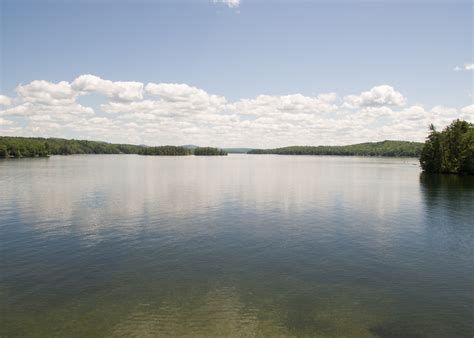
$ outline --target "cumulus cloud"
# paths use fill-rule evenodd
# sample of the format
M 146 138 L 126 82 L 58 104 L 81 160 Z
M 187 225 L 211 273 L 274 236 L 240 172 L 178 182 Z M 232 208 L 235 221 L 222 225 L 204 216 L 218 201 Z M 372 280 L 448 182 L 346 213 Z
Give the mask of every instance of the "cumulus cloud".
M 9 97 L 2 95 L 0 95 L 0 106 L 7 106 L 11 105 L 12 101 Z
M 94 92 L 102 94 L 116 101 L 128 101 L 141 100 L 143 97 L 143 91 L 144 87 L 143 83 L 131 81 L 126 82 L 118 81 L 114 82 L 109 80 L 104 80 L 97 76 L 87 74 L 80 76 L 73 81 L 71 85 L 72 89 L 81 94 Z
M 378 86 L 374 86 L 371 90 L 363 92 L 359 95 L 349 95 L 345 97 L 344 107 L 353 108 L 368 106 L 383 106 L 387 105 L 392 106 L 403 106 L 406 101 L 405 97 L 399 92 L 395 90 L 392 86 L 386 85 L 382 85 Z
M 330 112 L 336 110 L 337 107 L 334 103 L 337 96 L 333 93 L 310 97 L 300 94 L 296 94 L 280 96 L 260 95 L 253 99 L 243 99 L 229 106 L 230 109 L 241 114 L 259 116 L 289 114 L 318 114 Z
M 36 115 L 51 114 L 55 116 L 82 115 L 94 115 L 94 110 L 90 107 L 86 107 L 74 102 L 67 104 L 46 104 L 31 102 L 25 102 L 23 103 L 4 110 L 0 111 L 0 115 L 11 116 L 31 116 Z
M 68 82 L 63 81 L 56 83 L 40 80 L 36 80 L 26 85 L 17 85 L 16 91 L 19 99 L 23 102 L 35 103 L 47 105 L 69 104 L 74 102 L 78 94 L 73 90 Z
M 474 104 L 471 104 L 471 105 L 464 107 L 461 109 L 461 112 L 465 114 L 472 114 L 470 115 L 474 116 Z
M 4 126 L 13 125 L 14 123 L 13 121 L 7 120 L 0 117 L 0 126 Z
M 184 84 L 176 84 L 162 83 L 158 84 L 152 83 L 148 83 L 145 88 L 145 93 L 151 96 L 158 96 L 161 101 L 148 101 L 148 104 L 154 106 L 153 110 L 155 111 L 176 110 L 189 113 L 195 113 L 222 110 L 227 100 L 221 96 L 208 94 L 206 91 Z
M 461 110 L 461 118 L 467 120 L 474 120 L 474 104 L 471 104 L 471 105 L 463 107 Z
M 169 101 L 186 101 L 197 98 L 206 99 L 210 96 L 203 90 L 184 84 L 178 84 L 162 83 L 158 84 L 152 83 L 148 83 L 145 89 L 146 93 L 149 95 L 159 96 L 163 99 Z
M 213 0 L 213 3 L 221 3 L 226 5 L 230 8 L 238 8 L 240 4 L 240 0 Z
M 421 141 L 425 138 L 429 124 L 433 123 L 440 129 L 456 118 L 462 118 L 473 121 L 474 109 L 472 105 L 460 109 L 438 105 L 429 109 L 419 104 L 406 107 L 406 97 L 389 85 L 377 86 L 356 95 L 350 95 L 340 98 L 334 93 L 325 93 L 311 96 L 298 93 L 286 95 L 259 95 L 230 102 L 223 96 L 209 93 L 202 89 L 185 84 L 163 83 L 120 82 L 103 79 L 94 75 L 86 74 L 78 77 L 71 82 L 63 81 L 55 83 L 39 80 L 16 87 L 16 98 L 0 97 L 3 106 L 0 110 L 0 134 L 7 135 L 74 137 L 126 143 L 141 143 L 153 145 L 193 143 L 203 145 L 230 146 L 272 147 L 296 144 L 308 145 L 329 144 L 342 144 L 389 139 L 400 139 Z M 90 94 L 101 95 L 107 100 L 98 106 L 88 106 L 78 103 L 79 97 Z

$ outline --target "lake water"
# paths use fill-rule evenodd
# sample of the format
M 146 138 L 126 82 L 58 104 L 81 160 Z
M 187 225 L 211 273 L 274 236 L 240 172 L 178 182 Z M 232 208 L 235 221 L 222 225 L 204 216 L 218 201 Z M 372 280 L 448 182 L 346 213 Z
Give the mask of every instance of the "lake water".
M 142 157 L 135 155 L 87 155 L 0 161 L 0 336 L 84 337 L 89 336 L 143 337 L 154 336 L 231 336 L 472 337 L 474 333 L 474 177 L 421 177 L 417 159 L 305 156 L 251 155 L 230 155 L 226 157 Z

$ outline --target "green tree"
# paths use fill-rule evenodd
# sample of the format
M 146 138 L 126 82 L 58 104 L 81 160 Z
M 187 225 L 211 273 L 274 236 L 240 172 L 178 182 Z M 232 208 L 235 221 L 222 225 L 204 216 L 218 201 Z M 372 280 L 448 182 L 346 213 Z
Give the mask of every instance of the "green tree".
M 218 148 L 206 147 L 199 147 L 194 149 L 194 155 L 199 156 L 225 156 L 228 154 L 223 150 Z
M 423 170 L 427 172 L 441 172 L 441 164 L 440 133 L 436 131 L 435 127 L 432 123 L 429 128 L 430 132 L 427 138 L 424 146 L 421 152 L 420 159 L 420 163 Z
M 0 144 L 0 158 L 4 158 L 8 157 L 9 153 L 8 155 L 8 150 L 6 145 L 2 144 Z
M 423 147 L 420 158 L 420 164 L 423 170 L 428 173 L 441 173 L 464 174 L 474 174 L 474 125 L 465 121 L 459 120 L 455 120 L 441 132 L 437 132 L 432 124 L 430 127 L 430 132 Z

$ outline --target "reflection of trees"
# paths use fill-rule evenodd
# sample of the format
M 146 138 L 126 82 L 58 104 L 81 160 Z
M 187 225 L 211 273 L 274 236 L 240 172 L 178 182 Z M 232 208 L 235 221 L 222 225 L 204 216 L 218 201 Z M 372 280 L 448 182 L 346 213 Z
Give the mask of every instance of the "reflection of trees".
M 421 173 L 420 178 L 422 197 L 426 205 L 427 214 L 432 221 L 441 221 L 448 217 L 451 224 L 467 223 L 471 222 L 474 215 L 472 204 L 474 197 L 474 176 L 444 175 Z
M 420 175 L 420 182 L 422 187 L 422 191 L 425 199 L 428 203 L 438 203 L 435 201 L 440 200 L 453 201 L 466 198 L 465 194 L 472 194 L 474 191 L 474 176 L 443 175 L 422 173 Z

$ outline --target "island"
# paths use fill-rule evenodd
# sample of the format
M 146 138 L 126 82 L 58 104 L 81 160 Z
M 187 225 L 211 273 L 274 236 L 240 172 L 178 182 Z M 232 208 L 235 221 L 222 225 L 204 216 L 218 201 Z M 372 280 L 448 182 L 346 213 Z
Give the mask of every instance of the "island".
M 164 156 L 180 156 L 191 155 L 193 151 L 189 149 L 184 147 L 176 146 L 167 146 L 149 147 L 145 147 L 143 146 L 138 152 L 139 155 L 143 155 Z
M 222 149 L 209 147 L 198 147 L 194 149 L 194 155 L 199 156 L 226 156 L 227 154 L 227 152 Z

